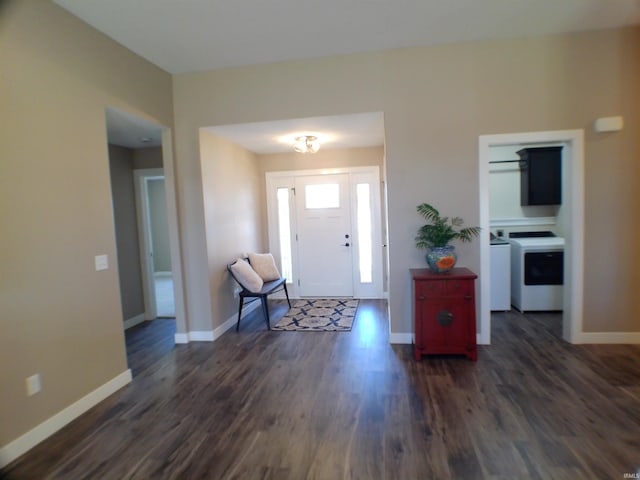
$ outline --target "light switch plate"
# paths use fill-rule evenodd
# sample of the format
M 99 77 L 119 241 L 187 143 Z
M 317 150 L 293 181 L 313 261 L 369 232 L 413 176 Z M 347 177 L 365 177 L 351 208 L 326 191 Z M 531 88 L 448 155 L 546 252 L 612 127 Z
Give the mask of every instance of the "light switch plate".
M 106 270 L 109 268 L 108 261 L 108 255 L 104 254 L 105 255 L 99 255 L 95 256 L 95 267 L 96 271 Z
M 25 379 L 26 389 L 27 396 L 31 396 L 39 392 L 42 388 L 41 383 L 40 374 L 35 374 Z

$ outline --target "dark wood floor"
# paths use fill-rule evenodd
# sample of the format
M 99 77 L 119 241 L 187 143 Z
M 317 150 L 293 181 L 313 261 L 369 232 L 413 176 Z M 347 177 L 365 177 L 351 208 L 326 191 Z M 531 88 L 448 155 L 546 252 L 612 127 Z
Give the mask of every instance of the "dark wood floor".
M 253 312 L 238 334 L 232 329 L 215 343 L 194 343 L 172 347 L 173 321 L 161 320 L 132 329 L 126 336 L 135 381 L 5 468 L 5 479 L 330 479 L 617 479 L 640 468 L 640 346 L 572 346 L 561 341 L 559 314 L 493 314 L 493 346 L 479 348 L 478 363 L 456 357 L 413 360 L 411 346 L 390 346 L 384 301 L 362 301 L 352 333 L 266 332 L 259 311 Z M 272 317 L 275 322 L 286 309 L 278 304 Z

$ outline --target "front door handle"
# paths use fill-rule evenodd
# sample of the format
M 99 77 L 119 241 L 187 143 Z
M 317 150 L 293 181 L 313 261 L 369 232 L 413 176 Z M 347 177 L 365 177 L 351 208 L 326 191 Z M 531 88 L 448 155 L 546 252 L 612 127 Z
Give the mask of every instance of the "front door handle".
M 350 243 L 346 243 L 341 245 L 344 246 L 349 247 L 350 245 Z

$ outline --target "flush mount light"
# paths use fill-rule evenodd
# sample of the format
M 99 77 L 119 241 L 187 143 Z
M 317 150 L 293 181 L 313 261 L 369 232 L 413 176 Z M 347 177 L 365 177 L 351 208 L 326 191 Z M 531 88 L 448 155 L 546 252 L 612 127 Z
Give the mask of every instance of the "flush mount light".
M 293 147 L 296 152 L 303 153 L 315 153 L 319 150 L 320 146 L 319 142 L 317 137 L 312 135 L 307 135 L 303 136 L 296 137 L 294 142 Z
M 149 137 L 141 137 L 139 138 L 140 142 L 145 143 L 149 143 L 153 140 Z

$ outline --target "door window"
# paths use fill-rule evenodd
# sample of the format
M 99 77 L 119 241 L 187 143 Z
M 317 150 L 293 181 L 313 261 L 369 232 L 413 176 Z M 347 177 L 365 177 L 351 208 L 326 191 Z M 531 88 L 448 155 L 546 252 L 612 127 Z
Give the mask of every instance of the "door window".
M 326 184 L 313 184 L 305 185 L 305 209 L 317 209 L 340 208 L 340 191 L 339 184 L 328 183 Z

